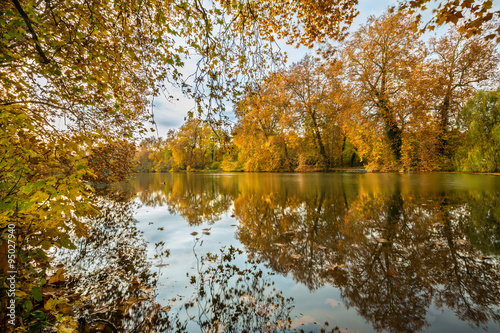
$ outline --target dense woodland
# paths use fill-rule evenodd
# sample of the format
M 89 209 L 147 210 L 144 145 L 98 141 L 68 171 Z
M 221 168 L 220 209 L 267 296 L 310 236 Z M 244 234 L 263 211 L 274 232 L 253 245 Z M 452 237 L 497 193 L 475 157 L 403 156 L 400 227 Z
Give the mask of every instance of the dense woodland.
M 231 171 L 318 171 L 347 167 L 362 166 L 371 171 L 449 171 L 500 172 L 500 91 L 494 89 L 499 85 L 499 54 L 496 44 L 483 38 L 486 33 L 468 38 L 457 27 L 452 27 L 443 35 L 425 40 L 411 29 L 411 17 L 398 13 L 387 13 L 379 17 L 373 17 L 337 47 L 325 51 L 322 57 L 308 56 L 286 68 L 272 73 L 257 83 L 248 86 L 235 107 L 236 122 L 223 130 L 201 119 L 190 118 L 178 130 L 170 132 L 166 139 L 150 138 L 142 141 L 138 148 L 137 159 L 140 163 L 138 171 L 218 170 Z

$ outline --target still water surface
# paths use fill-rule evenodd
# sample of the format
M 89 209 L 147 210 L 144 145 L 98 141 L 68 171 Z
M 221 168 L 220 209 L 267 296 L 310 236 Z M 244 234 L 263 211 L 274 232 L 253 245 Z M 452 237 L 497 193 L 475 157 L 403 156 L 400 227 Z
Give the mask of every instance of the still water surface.
M 483 175 L 443 174 L 262 174 L 256 173 L 190 174 L 140 174 L 113 195 L 102 199 L 105 214 L 93 221 L 93 236 L 77 243 L 77 250 L 61 255 L 74 273 L 82 276 L 75 287 L 94 301 L 90 312 L 115 323 L 120 331 L 171 332 L 269 332 L 277 331 L 336 332 L 466 332 L 480 331 L 500 332 L 500 177 Z

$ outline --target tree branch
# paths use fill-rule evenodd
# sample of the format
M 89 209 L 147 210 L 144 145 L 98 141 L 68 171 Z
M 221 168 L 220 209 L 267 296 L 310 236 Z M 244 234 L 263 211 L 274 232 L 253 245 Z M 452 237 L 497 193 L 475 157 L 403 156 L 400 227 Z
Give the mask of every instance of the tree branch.
M 69 109 L 65 107 L 60 106 L 46 102 L 40 101 L 28 100 L 26 101 L 16 101 L 12 102 L 0 103 L 0 108 L 6 106 L 20 104 L 39 104 L 55 108 L 69 111 Z
M 37 36 L 31 24 L 31 22 L 25 11 L 23 9 L 21 5 L 18 0 L 12 0 L 16 8 L 24 20 L 35 42 L 35 46 L 37 51 L 42 59 L 42 63 L 46 64 L 50 63 L 43 51 L 41 47 Z

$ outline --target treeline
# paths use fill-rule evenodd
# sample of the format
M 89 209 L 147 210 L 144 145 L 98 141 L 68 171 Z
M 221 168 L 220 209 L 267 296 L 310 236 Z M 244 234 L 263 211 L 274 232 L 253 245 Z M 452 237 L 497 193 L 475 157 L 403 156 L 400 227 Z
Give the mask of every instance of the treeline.
M 153 137 L 144 139 L 137 148 L 136 157 L 137 163 L 136 170 L 140 172 L 159 172 L 189 170 L 218 170 L 225 155 L 233 148 L 227 132 L 213 128 L 209 122 L 194 118 L 190 118 L 177 130 L 170 130 L 165 138 L 157 138 Z
M 412 30 L 411 17 L 398 13 L 387 13 L 377 18 L 373 17 L 336 48 L 325 51 L 321 60 L 309 56 L 287 69 L 270 74 L 258 84 L 247 87 L 246 92 L 237 104 L 235 111 L 237 122 L 230 130 L 212 130 L 207 122 L 191 118 L 179 130 L 170 132 L 166 140 L 144 140 L 137 156 L 141 164 L 139 171 L 159 171 L 221 168 L 226 171 L 312 171 L 363 165 L 366 169 L 376 171 L 411 171 L 452 170 L 482 172 L 494 172 L 500 170 L 500 116 L 499 91 L 487 90 L 498 84 L 498 66 L 499 56 L 496 44 L 487 40 L 484 33 L 468 37 L 456 26 L 440 37 L 425 41 Z

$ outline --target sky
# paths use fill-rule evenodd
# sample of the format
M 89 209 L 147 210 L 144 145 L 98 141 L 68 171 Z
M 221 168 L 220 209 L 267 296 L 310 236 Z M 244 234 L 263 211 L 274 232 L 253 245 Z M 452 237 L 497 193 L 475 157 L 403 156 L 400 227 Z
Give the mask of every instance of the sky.
M 153 111 L 158 131 L 156 135 L 164 138 L 169 130 L 180 127 L 183 123 L 188 111 L 193 109 L 194 105 L 193 101 L 185 97 L 179 89 L 171 88 L 168 93 L 174 97 L 174 101 L 167 101 L 166 97 L 160 96 L 155 98 Z M 360 25 L 364 24 L 369 16 L 373 15 L 378 16 L 385 12 L 389 6 L 397 5 L 397 0 L 378 1 L 370 0 L 359 0 L 358 9 L 360 13 L 355 19 L 351 27 L 350 31 L 356 31 Z M 311 50 L 305 47 L 297 49 L 283 42 L 279 44 L 282 49 L 288 53 L 288 64 L 298 61 L 304 57 L 307 53 L 311 53 Z M 183 69 L 184 73 L 190 73 L 194 71 L 195 67 L 194 61 L 187 61 Z M 430 19 L 430 15 L 423 14 L 423 21 Z M 500 6 L 497 2 L 494 7 Z M 439 30 L 443 31 L 447 28 L 442 28 Z
M 155 97 L 153 110 L 155 122 L 158 129 L 157 135 L 164 138 L 169 130 L 177 128 L 182 125 L 189 110 L 193 109 L 194 105 L 193 101 L 184 96 L 180 90 L 175 88 L 169 88 L 168 95 L 174 96 L 174 101 L 169 101 L 163 96 Z M 356 18 L 350 30 L 354 31 L 362 24 L 363 24 L 370 15 L 380 15 L 391 5 L 397 5 L 397 0 L 382 1 L 364 0 L 359 0 L 358 9 L 360 13 Z M 306 47 L 298 49 L 284 43 L 278 43 L 282 49 L 287 52 L 289 60 L 288 64 L 298 61 L 303 58 L 306 54 L 312 52 Z M 194 61 L 191 62 L 187 61 L 183 69 L 184 73 L 190 73 L 194 71 L 195 67 Z

